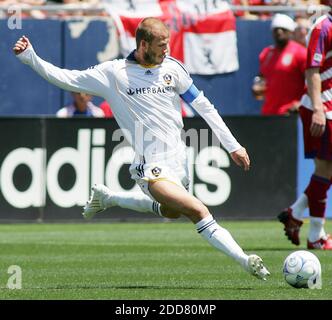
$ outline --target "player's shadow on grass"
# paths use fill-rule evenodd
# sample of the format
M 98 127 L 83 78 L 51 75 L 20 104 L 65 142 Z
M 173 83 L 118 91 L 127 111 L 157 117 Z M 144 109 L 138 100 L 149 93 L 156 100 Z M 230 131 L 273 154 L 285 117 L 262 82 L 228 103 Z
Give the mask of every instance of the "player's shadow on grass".
M 245 248 L 243 249 L 247 252 L 262 251 L 288 251 L 303 250 L 307 250 L 307 248 L 305 247 L 296 247 L 282 248 L 278 247 L 274 248 L 268 247 L 251 247 L 249 248 Z
M 218 287 L 212 286 L 214 287 L 202 286 L 178 286 L 148 285 L 91 285 L 73 285 L 67 284 L 69 285 L 60 285 L 56 286 L 39 288 L 34 288 L 37 289 L 48 290 L 81 289 L 131 289 L 140 289 L 147 290 L 145 289 L 165 290 L 169 289 L 170 290 L 178 289 L 179 290 L 195 290 L 199 289 L 214 290 L 243 290 L 245 291 L 254 289 L 250 287 L 228 287 L 222 286 Z

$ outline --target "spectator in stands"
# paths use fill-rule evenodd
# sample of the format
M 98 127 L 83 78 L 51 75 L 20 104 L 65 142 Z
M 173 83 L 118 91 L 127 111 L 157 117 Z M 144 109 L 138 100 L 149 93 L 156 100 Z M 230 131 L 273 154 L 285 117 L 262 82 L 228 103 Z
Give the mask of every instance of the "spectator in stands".
M 70 16 L 84 16 L 95 15 L 93 16 L 102 15 L 106 15 L 98 10 L 92 8 L 92 5 L 96 6 L 99 2 L 99 0 L 47 0 L 48 5 L 49 4 L 58 4 L 72 6 L 72 5 L 77 6 L 77 9 L 73 10 L 58 10 L 55 14 L 50 12 L 50 16 L 62 17 L 64 18 Z M 87 9 L 83 10 L 83 5 L 91 5 L 91 9 L 87 10 Z
M 231 0 L 232 5 L 249 6 L 253 7 L 256 6 L 268 6 L 289 7 L 290 10 L 286 12 L 284 10 L 272 11 L 267 8 L 266 11 L 258 10 L 260 11 L 255 11 L 252 8 L 251 11 L 235 11 L 234 14 L 238 17 L 248 19 L 269 19 L 275 13 L 281 13 L 286 14 L 294 18 L 296 16 L 299 14 L 303 14 L 303 10 L 298 12 L 291 7 L 307 6 L 308 8 L 312 5 L 317 5 L 324 4 L 324 2 L 328 2 L 329 0 L 322 1 L 316 0 Z M 312 14 L 308 13 L 308 17 Z
M 19 3 L 15 0 L 0 0 L 0 5 L 2 6 L 6 6 L 18 4 Z
M 260 11 L 259 12 L 253 11 L 236 11 L 234 12 L 235 16 L 240 17 L 245 19 L 249 19 L 254 20 L 259 18 L 263 19 L 272 15 L 268 12 L 264 12 Z M 233 5 L 246 6 L 262 6 L 268 4 L 266 0 L 233 0 L 232 3 Z
M 21 3 L 27 6 L 42 6 L 46 4 L 46 0 L 20 0 L 19 3 Z M 47 15 L 44 11 L 40 10 L 34 10 L 36 9 L 29 11 L 29 16 L 36 19 L 44 19 L 48 16 Z
M 33 9 L 34 6 L 42 6 L 46 4 L 46 0 L 0 0 L 0 5 L 18 7 L 22 9 L 29 9 L 31 10 L 26 10 L 21 12 L 20 14 L 21 18 L 27 18 L 44 19 L 46 18 L 46 14 L 42 11 Z M 11 15 L 16 13 L 16 12 L 12 10 L 5 12 L 0 10 L 0 18 L 4 18 L 6 16 L 11 16 Z
M 79 116 L 90 117 L 96 117 L 101 118 L 105 116 L 103 110 L 93 104 L 91 101 L 92 96 L 84 93 L 78 93 L 72 92 L 73 102 L 73 103 L 60 109 L 56 114 L 57 117 L 63 117 L 63 118 Z
M 102 102 L 99 106 L 100 108 L 104 113 L 105 118 L 113 118 L 113 113 L 111 108 L 107 101 L 106 100 Z
M 4 7 L 11 6 L 17 4 L 16 0 L 0 0 L 0 6 L 6 6 Z M 8 17 L 9 15 L 10 17 L 10 15 L 8 11 L 9 10 L 0 10 L 0 19 L 4 19 Z
M 259 56 L 260 70 L 260 74 L 255 79 L 252 89 L 254 96 L 258 99 L 264 99 L 262 110 L 262 115 L 284 115 L 298 110 L 299 105 L 299 101 L 304 91 L 305 78 L 306 50 L 303 46 L 291 39 L 295 28 L 295 22 L 289 16 L 282 14 L 276 14 L 272 21 L 271 27 L 274 40 L 274 45 L 264 48 Z
M 318 1 L 321 5 L 330 6 L 330 0 L 321 0 L 319 1 Z

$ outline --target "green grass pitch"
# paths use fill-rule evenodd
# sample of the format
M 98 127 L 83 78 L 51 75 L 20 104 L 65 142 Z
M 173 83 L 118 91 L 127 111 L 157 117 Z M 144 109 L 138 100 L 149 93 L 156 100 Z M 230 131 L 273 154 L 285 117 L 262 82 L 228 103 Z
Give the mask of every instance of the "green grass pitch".
M 261 281 L 244 272 L 241 267 L 229 258 L 212 247 L 195 232 L 194 224 L 183 222 L 157 223 L 112 223 L 50 224 L 12 224 L 0 225 L 0 299 L 156 299 L 180 300 L 185 299 L 226 299 L 230 300 L 245 299 L 283 299 L 332 299 L 332 252 L 314 251 L 321 261 L 323 277 L 323 290 L 296 289 L 291 287 L 283 280 L 281 269 L 284 258 L 295 249 L 305 249 L 305 240 L 309 222 L 305 223 L 301 231 L 301 244 L 298 248 L 290 244 L 283 234 L 282 225 L 276 221 L 226 221 L 221 224 L 228 229 L 247 253 L 256 253 L 261 256 L 272 274 L 267 282 Z M 7 288 L 7 282 L 10 276 L 7 272 L 10 265 L 19 265 L 22 271 L 22 289 L 11 290 Z M 326 230 L 332 230 L 332 222 L 327 221 Z

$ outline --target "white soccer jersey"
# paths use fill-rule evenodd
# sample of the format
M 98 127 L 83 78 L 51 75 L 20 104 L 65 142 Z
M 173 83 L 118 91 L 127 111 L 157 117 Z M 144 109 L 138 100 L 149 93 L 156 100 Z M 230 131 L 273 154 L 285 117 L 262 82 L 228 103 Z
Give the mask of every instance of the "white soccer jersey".
M 145 161 L 154 160 L 154 156 L 162 153 L 175 154 L 184 148 L 181 140 L 181 131 L 183 124 L 181 113 L 180 97 L 191 104 L 207 122 L 229 153 L 241 148 L 213 106 L 204 95 L 193 86 L 193 82 L 189 74 L 180 62 L 170 57 L 165 58 L 162 64 L 149 68 L 144 67 L 135 60 L 134 53 L 130 54 L 126 59 L 115 60 L 103 63 L 82 71 L 61 69 L 43 60 L 37 56 L 31 46 L 22 53 L 17 56 L 22 62 L 28 64 L 38 73 L 49 82 L 67 91 L 82 92 L 103 97 L 111 105 L 114 116 L 126 138 L 134 148 L 137 155 L 144 156 Z

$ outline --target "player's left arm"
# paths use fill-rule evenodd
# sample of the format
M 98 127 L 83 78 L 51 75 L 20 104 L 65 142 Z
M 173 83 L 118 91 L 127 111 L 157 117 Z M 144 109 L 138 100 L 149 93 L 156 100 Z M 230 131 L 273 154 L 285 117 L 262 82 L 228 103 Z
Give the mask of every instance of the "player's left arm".
M 178 87 L 178 91 L 182 100 L 193 107 L 208 124 L 221 143 L 229 153 L 235 163 L 245 169 L 243 170 L 249 170 L 250 164 L 250 160 L 245 148 L 240 145 L 231 132 L 213 105 L 204 95 L 203 91 L 199 91 L 193 82 L 189 74 L 183 66 L 179 71 Z
M 231 132 L 213 105 L 204 95 L 203 91 L 198 90 L 193 81 L 189 73 L 183 65 L 177 60 L 173 59 L 175 69 L 177 74 L 176 81 L 176 89 L 182 99 L 196 110 L 208 124 L 220 142 L 229 153 L 234 162 L 238 165 L 244 168 L 244 170 L 249 170 L 250 166 L 250 160 L 245 148 L 240 145 Z
M 186 92 L 180 95 L 183 100 L 194 108 L 203 118 L 208 124 L 221 143 L 230 154 L 234 162 L 238 165 L 242 167 L 247 171 L 250 167 L 250 159 L 248 154 L 245 148 L 240 145 L 231 132 L 211 102 L 205 97 L 203 92 L 198 90 L 194 84 L 192 83 Z

